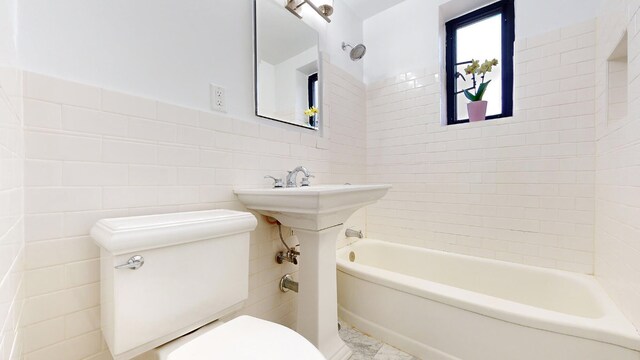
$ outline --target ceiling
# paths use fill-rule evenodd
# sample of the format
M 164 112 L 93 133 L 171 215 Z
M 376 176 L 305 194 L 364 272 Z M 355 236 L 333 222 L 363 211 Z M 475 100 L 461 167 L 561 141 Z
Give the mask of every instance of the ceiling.
M 405 0 L 343 0 L 358 16 L 364 20 L 377 14 L 404 1 Z

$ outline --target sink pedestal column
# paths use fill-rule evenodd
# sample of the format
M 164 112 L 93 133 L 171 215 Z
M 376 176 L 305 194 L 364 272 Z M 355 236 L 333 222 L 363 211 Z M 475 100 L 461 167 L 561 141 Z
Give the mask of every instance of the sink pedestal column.
M 338 334 L 337 297 L 336 262 L 336 240 L 342 228 L 342 224 L 321 230 L 314 231 L 295 228 L 293 229 L 300 243 L 300 263 L 298 276 L 299 286 L 298 299 L 297 332 L 301 334 L 319 349 L 328 360 L 347 360 L 351 355 L 351 351 L 341 339 Z

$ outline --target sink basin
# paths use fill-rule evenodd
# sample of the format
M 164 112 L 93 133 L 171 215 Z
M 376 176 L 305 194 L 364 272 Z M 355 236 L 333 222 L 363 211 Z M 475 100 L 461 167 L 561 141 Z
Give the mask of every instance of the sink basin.
M 352 213 L 364 206 L 374 203 L 385 195 L 392 185 L 380 185 L 322 185 L 292 188 L 252 189 L 238 189 L 234 191 L 239 199 L 247 208 L 255 210 L 265 215 L 275 218 L 287 226 L 302 229 L 317 231 L 344 223 Z

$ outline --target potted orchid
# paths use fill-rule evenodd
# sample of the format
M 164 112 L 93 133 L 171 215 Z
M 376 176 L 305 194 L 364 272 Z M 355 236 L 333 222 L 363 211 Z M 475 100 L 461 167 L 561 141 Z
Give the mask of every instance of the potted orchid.
M 472 60 L 470 65 L 465 68 L 465 73 L 472 76 L 473 87 L 463 91 L 469 102 L 467 106 L 470 121 L 480 121 L 486 119 L 487 101 L 482 100 L 484 95 L 491 80 L 485 82 L 485 77 L 487 73 L 492 71 L 493 67 L 498 65 L 498 59 L 491 60 L 486 60 L 481 66 L 478 60 Z M 478 86 L 476 76 L 480 76 L 481 81 Z M 470 90 L 474 90 L 473 94 Z
M 320 113 L 319 112 L 318 108 L 314 106 L 312 106 L 308 109 L 304 110 L 304 114 L 309 118 L 309 125 L 315 127 L 317 126 L 316 115 Z

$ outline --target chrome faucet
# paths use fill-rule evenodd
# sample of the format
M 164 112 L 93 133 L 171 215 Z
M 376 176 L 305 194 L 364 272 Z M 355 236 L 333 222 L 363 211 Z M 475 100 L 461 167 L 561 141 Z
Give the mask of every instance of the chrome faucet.
M 294 169 L 295 170 L 289 171 L 286 177 L 286 187 L 289 188 L 293 187 L 297 187 L 296 179 L 299 172 L 303 173 L 305 177 L 302 182 L 301 186 L 309 186 L 309 178 L 314 177 L 309 171 L 309 170 L 302 166 L 299 166 Z

